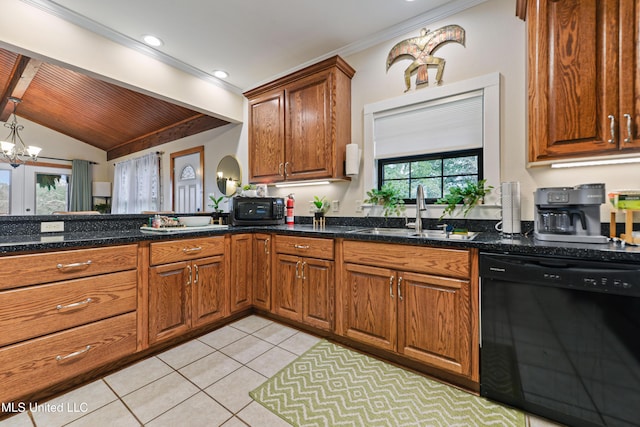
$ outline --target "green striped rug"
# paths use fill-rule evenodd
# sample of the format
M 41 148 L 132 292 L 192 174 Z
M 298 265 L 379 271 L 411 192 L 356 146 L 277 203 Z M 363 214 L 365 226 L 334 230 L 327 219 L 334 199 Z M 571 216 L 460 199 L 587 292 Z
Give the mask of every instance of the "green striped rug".
M 465 426 L 503 426 L 525 427 L 525 416 L 521 412 L 503 407 L 476 396 L 337 345 L 323 340 L 249 394 L 252 398 L 283 419 L 295 426 L 421 426 Z

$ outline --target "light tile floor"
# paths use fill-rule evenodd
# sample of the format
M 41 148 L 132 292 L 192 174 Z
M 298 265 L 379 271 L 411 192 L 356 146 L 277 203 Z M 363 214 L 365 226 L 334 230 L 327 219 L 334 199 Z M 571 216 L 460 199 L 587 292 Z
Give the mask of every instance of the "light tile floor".
M 74 427 L 131 426 L 172 426 L 277 427 L 290 425 L 251 399 L 248 393 L 314 345 L 319 339 L 311 335 L 258 316 L 249 316 L 217 330 L 123 369 L 63 395 L 33 407 L 29 410 L 0 422 L 0 427 L 51 427 L 70 426 Z M 530 427 L 550 427 L 555 425 L 532 417 L 527 420 Z

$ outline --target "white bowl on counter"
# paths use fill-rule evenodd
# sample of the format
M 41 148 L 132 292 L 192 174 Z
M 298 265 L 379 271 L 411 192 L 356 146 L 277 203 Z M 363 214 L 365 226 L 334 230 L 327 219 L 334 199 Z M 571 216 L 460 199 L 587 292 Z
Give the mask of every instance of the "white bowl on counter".
M 211 216 L 189 216 L 187 217 L 178 217 L 178 221 L 183 225 L 187 227 L 191 227 L 204 226 L 209 225 L 211 221 Z

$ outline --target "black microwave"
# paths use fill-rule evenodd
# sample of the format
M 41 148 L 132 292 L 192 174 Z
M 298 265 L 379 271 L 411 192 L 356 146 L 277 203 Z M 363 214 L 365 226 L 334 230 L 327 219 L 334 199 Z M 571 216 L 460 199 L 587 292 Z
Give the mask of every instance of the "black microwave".
M 285 205 L 284 198 L 272 197 L 249 197 L 237 196 L 232 198 L 232 203 L 230 215 L 232 225 L 273 225 L 284 224 L 285 220 Z

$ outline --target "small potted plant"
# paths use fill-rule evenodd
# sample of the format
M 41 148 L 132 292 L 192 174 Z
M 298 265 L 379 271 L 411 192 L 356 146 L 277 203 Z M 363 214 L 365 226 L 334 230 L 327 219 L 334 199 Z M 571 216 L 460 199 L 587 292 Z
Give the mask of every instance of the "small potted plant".
M 222 210 L 220 206 L 220 204 L 224 198 L 224 196 L 221 196 L 217 198 L 212 194 L 208 194 L 211 202 L 208 206 L 213 208 L 214 212 L 218 213 L 222 212 Z
M 242 195 L 246 197 L 256 197 L 257 192 L 256 191 L 256 187 L 251 184 L 247 184 L 242 187 Z
M 325 195 L 320 198 L 318 196 L 314 196 L 313 204 L 315 208 L 314 215 L 315 218 L 318 219 L 322 218 L 325 214 L 329 207 L 329 202 L 327 201 Z
M 364 201 L 364 203 L 376 206 L 381 206 L 383 213 L 385 217 L 392 215 L 400 216 L 405 210 L 404 199 L 395 188 L 387 184 L 380 189 L 374 188 L 366 192 L 367 197 Z
M 487 186 L 484 179 L 477 182 L 471 181 L 467 181 L 463 184 L 459 186 L 451 187 L 448 193 L 443 197 L 437 200 L 435 204 L 446 204 L 445 208 L 439 219 L 443 219 L 446 215 L 452 216 L 456 210 L 460 207 L 465 218 L 473 208 L 477 205 L 484 202 L 484 198 L 491 192 L 494 186 Z

